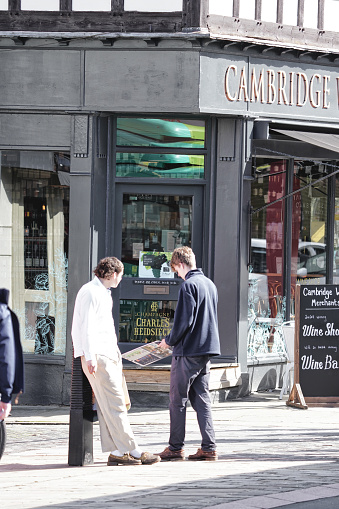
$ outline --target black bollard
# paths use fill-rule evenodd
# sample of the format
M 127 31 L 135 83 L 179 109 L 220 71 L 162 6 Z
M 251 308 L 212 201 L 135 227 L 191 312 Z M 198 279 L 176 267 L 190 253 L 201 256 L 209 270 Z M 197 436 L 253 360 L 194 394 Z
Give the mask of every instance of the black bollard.
M 5 448 L 6 442 L 6 427 L 5 422 L 6 421 L 2 420 L 0 422 L 0 460 L 2 456 Z
M 71 390 L 70 419 L 69 428 L 69 445 L 68 464 L 71 466 L 81 466 L 93 463 L 93 427 L 94 413 L 92 403 L 92 389 L 87 379 L 82 370 L 81 361 L 81 357 L 73 359 Z

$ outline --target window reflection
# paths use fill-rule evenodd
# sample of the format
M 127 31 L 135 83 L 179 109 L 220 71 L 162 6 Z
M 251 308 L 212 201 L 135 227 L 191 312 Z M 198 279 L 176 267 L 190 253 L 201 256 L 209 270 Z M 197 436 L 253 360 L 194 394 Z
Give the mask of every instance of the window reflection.
M 192 148 L 204 148 L 205 144 L 205 122 L 197 120 L 180 120 L 158 119 L 134 118 L 117 118 L 117 145 L 122 146 L 161 147 Z
M 179 178 L 184 178 L 197 179 L 204 178 L 204 155 L 161 154 L 124 153 L 123 153 L 117 153 L 116 174 L 119 177 L 134 177 Z
M 205 147 L 205 122 L 198 120 L 187 121 L 182 120 L 133 118 L 117 118 L 117 125 L 116 177 L 124 177 L 175 178 L 198 179 L 205 178 L 205 163 L 203 151 Z M 145 152 L 145 148 L 154 149 L 153 153 Z M 127 150 L 127 147 L 133 147 L 133 152 Z M 187 149 L 184 153 L 182 149 Z
M 173 278 L 174 274 L 169 267 L 169 261 L 173 250 L 177 247 L 191 245 L 192 207 L 192 197 L 181 196 L 134 194 L 123 194 L 122 248 L 122 259 L 125 269 L 124 276 L 158 278 Z

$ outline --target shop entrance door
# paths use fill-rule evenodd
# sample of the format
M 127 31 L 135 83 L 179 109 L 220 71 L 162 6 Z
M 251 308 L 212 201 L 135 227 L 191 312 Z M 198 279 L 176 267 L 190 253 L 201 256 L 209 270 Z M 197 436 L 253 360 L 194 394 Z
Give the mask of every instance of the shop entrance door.
M 182 280 L 170 269 L 171 254 L 176 247 L 191 246 L 196 255 L 197 265 L 201 267 L 202 259 L 203 233 L 203 188 L 199 186 L 127 185 L 123 184 L 117 186 L 115 213 L 115 234 L 114 251 L 124 264 L 124 276 L 120 285 L 114 292 L 114 318 L 119 327 L 119 336 L 120 348 L 123 352 L 142 344 L 160 339 L 169 333 L 171 328 L 179 290 Z

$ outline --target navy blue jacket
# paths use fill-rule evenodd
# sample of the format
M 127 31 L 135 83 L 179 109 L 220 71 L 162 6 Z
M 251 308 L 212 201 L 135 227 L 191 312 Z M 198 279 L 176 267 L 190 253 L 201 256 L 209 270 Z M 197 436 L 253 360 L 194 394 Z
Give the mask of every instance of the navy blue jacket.
M 186 275 L 185 280 L 179 291 L 173 326 L 171 332 L 165 339 L 166 343 L 173 347 L 173 355 L 182 356 L 197 356 L 206 355 L 215 356 L 220 354 L 220 347 L 218 327 L 217 310 L 218 295 L 216 287 L 213 282 L 204 275 L 201 269 L 192 269 Z
M 9 291 L 6 289 L 0 289 L 0 389 L 1 401 L 8 403 L 11 401 L 12 394 L 16 394 L 23 391 L 24 387 L 24 378 L 23 355 L 20 339 L 19 324 L 17 317 L 14 312 L 12 312 L 8 306 Z

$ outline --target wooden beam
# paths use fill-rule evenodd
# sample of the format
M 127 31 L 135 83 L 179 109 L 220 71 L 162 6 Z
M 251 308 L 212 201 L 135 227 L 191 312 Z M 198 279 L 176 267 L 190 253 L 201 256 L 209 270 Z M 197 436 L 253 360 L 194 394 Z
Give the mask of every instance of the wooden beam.
M 14 11 L 16 12 L 21 11 L 21 0 L 8 0 L 8 11 L 12 12 Z
M 255 0 L 255 20 L 260 21 L 261 21 L 262 9 L 262 0 Z
M 60 0 L 60 11 L 69 12 L 73 11 L 72 10 L 72 0 Z
M 298 5 L 297 20 L 297 24 L 299 27 L 303 27 L 304 25 L 304 1 L 306 0 L 298 0 Z
M 323 31 L 324 29 L 324 7 L 325 1 L 323 0 L 318 0 L 318 13 L 317 26 L 319 30 Z
M 186 28 L 196 28 L 207 25 L 207 15 L 209 11 L 208 6 L 209 0 L 183 0 L 182 19 L 182 26 Z
M 111 11 L 114 13 L 120 13 L 124 12 L 124 0 L 111 0 Z
M 281 25 L 282 23 L 283 25 L 283 12 L 284 0 L 277 0 L 277 13 L 276 22 Z
M 63 32 L 63 31 L 74 32 L 79 31 L 84 32 L 88 31 L 109 32 L 147 32 L 174 33 L 182 30 L 182 18 L 181 13 L 162 13 L 160 17 L 158 13 L 150 13 L 126 12 L 116 16 L 106 12 L 93 12 L 89 15 L 84 12 L 70 12 L 65 16 L 60 15 L 60 11 L 54 12 L 32 11 L 20 11 L 18 15 L 14 16 L 8 11 L 0 11 L 0 31 L 10 31 Z
M 233 0 L 233 17 L 239 18 L 240 10 L 240 0 Z

